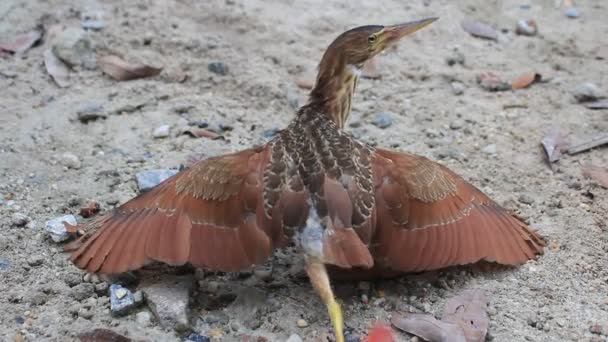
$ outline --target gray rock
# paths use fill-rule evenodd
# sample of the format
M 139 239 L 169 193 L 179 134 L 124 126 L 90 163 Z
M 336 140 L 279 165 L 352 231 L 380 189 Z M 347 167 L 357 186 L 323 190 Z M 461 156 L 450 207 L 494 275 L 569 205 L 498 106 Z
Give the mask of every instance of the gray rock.
M 61 163 L 65 166 L 71 169 L 79 169 L 83 166 L 81 162 L 77 156 L 69 152 L 65 152 L 61 157 Z
M 81 283 L 71 288 L 70 292 L 69 292 L 71 297 L 78 301 L 81 301 L 85 299 L 90 297 L 93 293 L 94 291 L 94 287 L 92 284 L 88 283 Z
M 16 212 L 12 214 L 11 223 L 13 226 L 22 227 L 26 225 L 30 222 L 30 218 L 26 215 L 18 212 Z
M 30 257 L 27 262 L 29 266 L 35 267 L 38 266 L 42 265 L 44 263 L 44 259 L 42 257 L 38 256 L 32 256 L 34 257 Z
M 0 270 L 4 270 L 9 268 L 10 266 L 10 264 L 8 260 L 4 259 L 0 259 Z
M 228 74 L 229 70 L 228 66 L 223 63 L 224 62 L 212 62 L 208 64 L 208 70 L 213 73 L 224 76 Z
M 157 139 L 161 138 L 165 138 L 169 136 L 170 132 L 170 125 L 161 125 L 154 130 L 152 134 L 153 136 L 153 138 L 157 138 Z
M 103 105 L 95 103 L 91 103 L 86 105 L 77 111 L 77 117 L 80 122 L 87 123 L 99 119 L 103 119 L 107 118 L 107 113 L 105 113 Z
M 573 94 L 574 98 L 579 102 L 583 102 L 594 101 L 605 97 L 605 95 L 601 89 L 595 84 L 590 82 L 586 82 L 578 86 L 574 89 Z
M 529 195 L 525 194 L 521 194 L 518 198 L 518 201 L 522 203 L 530 205 L 534 203 L 534 198 L 533 198 Z
M 56 56 L 71 67 L 79 66 L 93 71 L 96 67 L 96 61 L 95 54 L 92 47 L 92 44 L 86 32 L 80 28 L 68 27 L 57 35 L 52 44 L 52 51 Z
M 152 323 L 152 315 L 147 311 L 142 311 L 136 314 L 136 320 L 140 325 L 145 326 L 150 326 Z
M 390 127 L 393 123 L 393 113 L 383 112 L 382 113 L 378 113 L 372 121 L 372 124 L 379 128 L 384 129 Z
M 451 83 L 451 85 L 452 93 L 457 96 L 462 95 L 464 92 L 466 88 L 465 85 L 461 82 L 455 82 L 457 81 Z
M 137 306 L 138 306 L 144 303 L 144 297 L 142 291 L 137 290 L 133 295 L 134 301 Z
M 50 220 L 45 223 L 45 229 L 50 236 L 53 241 L 57 242 L 61 242 L 67 240 L 73 234 L 68 232 L 63 222 L 67 222 L 68 224 L 76 226 L 77 224 L 76 218 L 72 214 L 66 215 Z
M 178 170 L 164 169 L 154 169 L 141 172 L 136 174 L 136 178 L 138 186 L 140 192 L 144 192 L 149 190 L 168 178 L 178 173 Z
M 118 317 L 123 316 L 127 314 L 136 307 L 133 295 L 129 289 L 125 288 L 118 284 L 112 284 L 110 287 L 110 308 L 112 316 Z
M 92 11 L 84 12 L 81 17 L 81 24 L 84 29 L 88 29 L 98 31 L 105 27 L 105 23 L 103 19 L 103 11 L 98 10 Z
M 450 66 L 459 65 L 464 65 L 465 63 L 465 56 L 459 51 L 455 49 L 455 50 L 452 51 L 450 55 L 446 57 L 446 64 Z
M 288 342 L 301 342 L 304 340 L 297 334 L 291 334 L 287 340 L 285 341 Z
M 109 287 L 107 283 L 105 282 L 100 282 L 100 283 L 95 285 L 95 292 L 99 295 L 108 295 L 108 291 Z
M 192 276 L 165 276 L 159 279 L 149 279 L 142 282 L 140 288 L 144 295 L 148 306 L 154 315 L 156 320 L 165 328 L 171 328 L 179 332 L 187 331 L 190 327 L 188 312 L 189 295 L 194 284 L 194 280 Z

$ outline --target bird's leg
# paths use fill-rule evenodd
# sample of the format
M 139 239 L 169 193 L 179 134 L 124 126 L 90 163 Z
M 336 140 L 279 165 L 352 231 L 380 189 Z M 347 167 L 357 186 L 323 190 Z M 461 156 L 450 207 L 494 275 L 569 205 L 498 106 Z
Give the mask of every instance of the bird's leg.
M 319 260 L 314 260 L 314 258 L 306 259 L 306 264 L 305 268 L 309 278 L 313 286 L 327 307 L 334 331 L 336 338 L 336 342 L 344 342 L 342 313 L 339 305 L 335 299 L 331 287 L 328 274 L 325 265 Z

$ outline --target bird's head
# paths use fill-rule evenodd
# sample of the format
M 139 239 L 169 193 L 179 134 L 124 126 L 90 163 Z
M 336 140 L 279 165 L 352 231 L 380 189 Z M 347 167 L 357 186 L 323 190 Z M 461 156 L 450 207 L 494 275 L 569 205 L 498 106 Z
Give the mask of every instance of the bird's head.
M 438 18 L 428 18 L 421 20 L 388 26 L 374 25 L 361 26 L 347 31 L 343 33 L 334 40 L 327 49 L 321 63 L 322 68 L 324 63 L 333 64 L 337 61 L 343 63 L 347 66 L 361 69 L 364 63 L 394 44 L 409 34 L 414 32 L 428 25 Z

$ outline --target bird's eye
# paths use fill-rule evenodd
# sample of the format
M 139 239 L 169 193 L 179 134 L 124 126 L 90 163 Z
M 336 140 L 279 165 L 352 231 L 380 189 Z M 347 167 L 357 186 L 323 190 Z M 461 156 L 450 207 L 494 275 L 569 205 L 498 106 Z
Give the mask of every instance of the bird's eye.
M 372 35 L 368 37 L 368 42 L 371 43 L 375 43 L 377 38 L 376 35 Z

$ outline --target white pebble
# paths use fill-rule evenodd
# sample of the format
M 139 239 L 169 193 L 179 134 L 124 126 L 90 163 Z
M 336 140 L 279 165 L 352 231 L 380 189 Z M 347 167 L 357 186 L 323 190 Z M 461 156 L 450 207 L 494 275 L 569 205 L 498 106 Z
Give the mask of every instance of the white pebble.
M 157 127 L 153 132 L 153 137 L 156 138 L 165 138 L 169 136 L 170 132 L 170 126 L 168 125 L 164 125 Z

